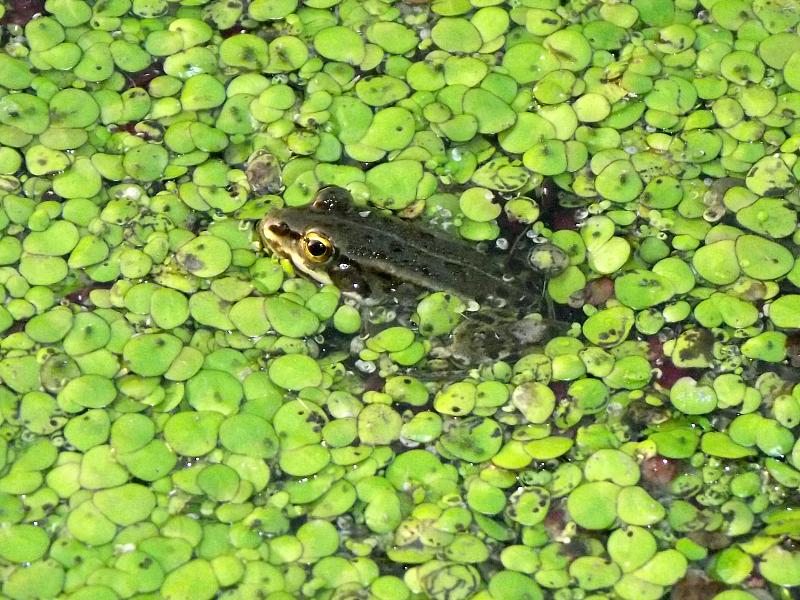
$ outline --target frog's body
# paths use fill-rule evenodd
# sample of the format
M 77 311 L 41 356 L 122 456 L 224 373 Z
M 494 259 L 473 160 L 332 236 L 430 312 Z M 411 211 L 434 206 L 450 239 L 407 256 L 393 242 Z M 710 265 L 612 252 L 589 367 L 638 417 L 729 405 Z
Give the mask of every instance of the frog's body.
M 320 191 L 312 204 L 306 207 L 276 209 L 264 218 L 259 227 L 262 239 L 272 252 L 291 260 L 296 268 L 322 283 L 332 283 L 345 290 L 350 290 L 366 295 L 375 279 L 413 285 L 426 290 L 447 291 L 466 299 L 473 299 L 481 303 L 535 309 L 536 288 L 518 275 L 513 276 L 504 270 L 502 262 L 495 257 L 479 252 L 467 243 L 420 224 L 374 211 L 359 211 L 352 203 L 348 192 L 342 188 L 330 187 Z
M 261 238 L 274 255 L 290 259 L 295 268 L 321 283 L 332 283 L 345 292 L 380 304 L 383 290 L 379 284 L 387 284 L 395 293 L 398 286 L 410 286 L 415 290 L 443 291 L 480 303 L 481 313 L 468 314 L 438 353 L 461 367 L 506 358 L 549 337 L 566 331 L 565 324 L 543 319 L 537 314 L 539 289 L 535 284 L 536 274 L 529 270 L 518 270 L 512 277 L 497 258 L 478 251 L 467 243 L 422 225 L 374 211 L 361 211 L 353 206 L 349 193 L 342 188 L 330 187 L 320 191 L 314 201 L 307 207 L 274 209 L 258 225 Z

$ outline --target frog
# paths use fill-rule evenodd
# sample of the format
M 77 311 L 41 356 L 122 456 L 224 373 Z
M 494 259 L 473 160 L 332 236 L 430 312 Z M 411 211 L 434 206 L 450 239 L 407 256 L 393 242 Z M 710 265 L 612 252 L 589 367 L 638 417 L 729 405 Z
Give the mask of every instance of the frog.
M 539 342 L 555 329 L 564 329 L 564 324 L 539 317 L 543 285 L 535 272 L 512 264 L 506 257 L 489 254 L 441 229 L 370 207 L 357 206 L 348 190 L 337 186 L 328 186 L 319 190 L 310 204 L 300 207 L 272 208 L 257 226 L 263 245 L 274 255 L 289 262 L 295 270 L 322 284 L 332 284 L 361 305 L 402 303 L 402 298 L 416 298 L 427 292 L 441 291 L 458 296 L 470 309 L 452 336 L 449 355 L 461 364 L 480 363 L 485 357 L 500 358 L 514 348 Z
M 259 223 L 259 233 L 264 244 L 273 254 L 289 260 L 298 271 L 323 284 L 332 284 L 359 300 L 406 282 L 424 290 L 450 292 L 461 297 L 496 306 L 534 306 L 537 292 L 530 279 L 504 268 L 502 260 L 476 249 L 467 242 L 429 226 L 372 209 L 357 207 L 347 189 L 329 185 L 320 190 L 309 205 L 302 207 L 286 207 L 271 210 Z

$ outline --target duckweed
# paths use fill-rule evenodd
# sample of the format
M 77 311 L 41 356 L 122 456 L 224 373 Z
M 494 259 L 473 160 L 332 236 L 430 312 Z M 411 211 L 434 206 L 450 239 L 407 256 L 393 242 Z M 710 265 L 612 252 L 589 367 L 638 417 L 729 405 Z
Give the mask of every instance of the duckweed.
M 796 492 L 800 482 L 798 347 L 797 125 L 800 58 L 797 9 L 777 2 L 637 0 L 608 4 L 458 0 L 371 2 L 348 0 L 208 2 L 46 0 L 0 6 L 0 478 L 0 561 L 4 598 L 211 598 L 222 595 L 280 598 L 656 598 L 702 594 L 720 600 L 789 597 L 800 583 Z M 406 295 L 404 286 L 364 302 L 331 285 L 316 286 L 292 261 L 265 252 L 253 230 L 270 208 L 307 205 L 329 184 L 348 188 L 358 209 L 424 220 L 535 276 L 546 297 L 524 308 L 557 322 L 545 339 L 525 340 L 527 330 L 488 316 L 499 310 L 441 290 Z

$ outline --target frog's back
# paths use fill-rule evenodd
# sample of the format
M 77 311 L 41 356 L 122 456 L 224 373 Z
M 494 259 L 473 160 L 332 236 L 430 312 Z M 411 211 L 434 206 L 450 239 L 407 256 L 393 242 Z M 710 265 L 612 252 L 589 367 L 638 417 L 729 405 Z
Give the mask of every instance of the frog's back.
M 350 258 L 358 261 L 362 268 L 366 267 L 401 281 L 407 281 L 425 289 L 446 291 L 482 302 L 494 298 L 515 304 L 522 302 L 533 297 L 536 291 L 519 274 L 515 276 L 505 269 L 502 258 L 479 252 L 469 244 L 432 228 L 395 217 L 379 216 L 373 218 L 356 216 L 347 221 L 347 229 L 342 231 L 347 237 L 347 253 Z

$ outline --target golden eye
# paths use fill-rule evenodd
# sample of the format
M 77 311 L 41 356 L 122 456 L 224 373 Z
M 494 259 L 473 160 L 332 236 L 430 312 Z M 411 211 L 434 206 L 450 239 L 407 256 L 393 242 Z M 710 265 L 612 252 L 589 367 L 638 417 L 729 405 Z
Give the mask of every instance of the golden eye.
M 305 255 L 308 260 L 315 263 L 322 263 L 328 260 L 333 253 L 333 245 L 329 238 L 315 231 L 308 231 L 303 238 L 303 246 Z

